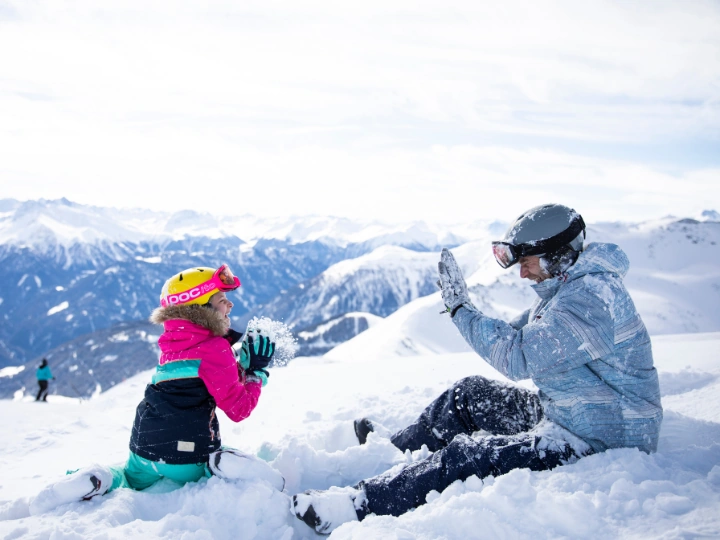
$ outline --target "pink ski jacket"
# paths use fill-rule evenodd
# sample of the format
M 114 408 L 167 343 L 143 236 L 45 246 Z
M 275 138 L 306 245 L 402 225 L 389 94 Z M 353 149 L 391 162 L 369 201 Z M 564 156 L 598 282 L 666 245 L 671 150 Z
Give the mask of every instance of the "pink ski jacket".
M 163 325 L 164 331 L 158 342 L 161 352 L 159 363 L 150 384 L 146 386 L 144 398 L 137 407 L 130 442 L 130 451 L 144 459 L 171 464 L 196 464 L 206 462 L 210 454 L 221 447 L 220 429 L 215 406 L 220 407 L 232 421 L 238 422 L 248 417 L 256 406 L 261 392 L 261 382 L 247 379 L 236 361 L 229 341 L 223 337 L 228 332 L 229 320 L 218 312 L 198 305 L 181 305 L 155 309 L 151 318 L 152 322 Z
M 160 366 L 183 360 L 200 360 L 196 375 L 204 382 L 217 404 L 232 421 L 239 422 L 248 417 L 257 404 L 261 391 L 261 383 L 245 381 L 239 372 L 237 363 L 229 342 L 222 337 L 214 335 L 210 329 L 186 320 L 173 319 L 164 322 L 165 331 L 158 341 L 161 352 L 159 362 Z M 192 366 L 189 371 L 180 368 L 175 375 L 193 376 Z

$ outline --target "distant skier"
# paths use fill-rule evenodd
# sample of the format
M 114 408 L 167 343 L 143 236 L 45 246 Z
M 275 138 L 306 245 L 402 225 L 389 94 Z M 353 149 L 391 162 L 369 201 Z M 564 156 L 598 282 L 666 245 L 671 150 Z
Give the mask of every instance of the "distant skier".
M 275 343 L 262 333 L 243 339 L 238 363 L 231 347 L 242 339 L 242 334 L 231 329 L 229 315 L 234 304 L 225 295 L 241 285 L 226 264 L 215 270 L 208 267 L 189 268 L 165 281 L 160 298 L 161 306 L 154 311 L 150 320 L 165 327 L 158 342 L 161 352 L 157 369 L 137 409 L 130 440 L 130 455 L 124 466 L 110 467 L 95 465 L 81 469 L 43 490 L 31 503 L 31 512 L 39 513 L 63 503 L 90 499 L 122 486 L 142 491 L 164 478 L 183 484 L 214 475 L 229 479 L 262 478 L 269 481 L 279 490 L 283 489 L 284 479 L 262 460 L 230 448 L 222 448 L 216 411 L 216 404 L 236 423 L 248 417 L 254 409 L 269 374 L 266 370 L 274 354 Z
M 49 385 L 48 381 L 55 379 L 51 371 L 46 358 L 43 358 L 36 372 L 36 377 L 38 381 L 39 389 L 35 401 L 40 401 L 47 402 L 48 386 Z
M 393 435 L 390 440 L 402 451 L 419 449 L 424 444 L 435 454 L 395 471 L 362 481 L 356 486 L 319 491 L 310 490 L 293 497 L 294 514 L 318 532 L 328 534 L 344 522 L 363 519 L 367 514 L 400 515 L 424 503 L 428 491 L 442 491 L 456 480 L 504 474 L 515 468 L 546 470 L 607 449 L 629 447 L 648 452 L 656 451 L 662 415 L 658 378 L 653 362 L 649 335 L 622 281 L 629 267 L 627 256 L 614 244 L 591 243 L 584 248 L 585 226 L 581 215 L 562 205 L 552 204 L 532 208 L 517 219 L 500 242 L 492 242 L 495 259 L 505 269 L 519 262 L 521 277 L 536 282 L 532 286 L 538 297 L 532 307 L 510 323 L 486 316 L 472 304 L 463 276 L 451 252 L 444 248 L 438 265 L 441 294 L 448 313 L 465 340 L 486 361 L 511 380 L 531 379 L 539 389 L 538 393 L 476 376 L 460 380 L 425 409 L 413 424 Z M 360 444 L 378 427 L 366 418 L 354 422 Z

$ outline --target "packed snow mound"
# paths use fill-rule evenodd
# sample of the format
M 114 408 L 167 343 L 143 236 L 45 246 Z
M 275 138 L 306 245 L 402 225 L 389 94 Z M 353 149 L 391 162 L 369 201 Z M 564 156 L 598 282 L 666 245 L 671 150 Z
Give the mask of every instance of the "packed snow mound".
M 13 434 L 0 440 L 0 465 L 4 471 L 0 489 L 0 538 L 82 537 L 87 538 L 119 538 L 310 539 L 318 536 L 290 512 L 291 496 L 299 491 L 353 485 L 362 479 L 428 456 L 427 450 L 403 454 L 390 443 L 386 435 L 409 424 L 433 398 L 458 379 L 474 374 L 506 381 L 475 354 L 459 352 L 413 356 L 388 356 L 357 362 L 335 358 L 297 358 L 285 367 L 275 369 L 252 417 L 236 425 L 220 414 L 223 443 L 259 457 L 287 480 L 282 493 L 260 478 L 231 482 L 215 477 L 182 487 L 162 482 L 144 493 L 121 489 L 91 501 L 65 504 L 32 517 L 29 503 L 47 483 L 64 478 L 65 471 L 100 462 L 107 465 L 123 461 L 127 456 L 127 444 L 135 408 L 151 375 L 147 371 L 85 403 L 52 395 L 48 404 L 25 401 L 0 401 L 3 433 Z M 455 482 L 442 493 L 430 492 L 425 505 L 400 517 L 376 516 L 340 526 L 330 538 L 382 538 L 451 539 L 482 538 L 574 538 L 661 537 L 672 531 L 673 537 L 720 536 L 720 369 L 716 352 L 720 346 L 720 333 L 653 337 L 653 348 L 660 376 L 665 412 L 658 453 L 650 455 L 631 449 L 612 450 L 551 471 L 535 472 L 521 469 L 499 477 Z M 352 424 L 353 419 L 368 416 L 387 430 L 370 434 L 366 445 L 357 445 Z

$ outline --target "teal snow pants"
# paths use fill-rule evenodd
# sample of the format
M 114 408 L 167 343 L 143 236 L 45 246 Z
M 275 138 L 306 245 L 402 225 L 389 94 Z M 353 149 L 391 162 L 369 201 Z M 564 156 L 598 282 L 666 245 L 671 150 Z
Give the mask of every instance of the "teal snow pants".
M 206 462 L 202 463 L 177 465 L 151 461 L 138 456 L 131 452 L 125 465 L 110 467 L 113 475 L 113 483 L 109 491 L 122 487 L 138 490 L 147 489 L 162 479 L 166 478 L 183 485 L 189 482 L 195 482 L 203 478 L 209 478 L 212 474 Z

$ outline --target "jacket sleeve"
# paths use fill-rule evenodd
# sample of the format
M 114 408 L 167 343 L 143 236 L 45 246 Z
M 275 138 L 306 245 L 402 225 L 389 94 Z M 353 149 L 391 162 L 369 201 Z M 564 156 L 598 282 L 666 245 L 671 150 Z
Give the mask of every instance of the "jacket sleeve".
M 515 329 L 518 330 L 525 326 L 528 322 L 529 315 L 530 309 L 526 310 L 514 319 L 509 322 L 508 324 Z
M 236 361 L 229 344 L 224 338 L 218 338 L 212 341 L 214 346 L 212 353 L 203 356 L 198 372 L 199 376 L 205 384 L 209 392 L 214 398 L 217 404 L 233 422 L 240 422 L 249 416 L 256 406 L 261 392 L 261 383 L 241 381 L 239 375 Z
M 611 353 L 614 348 L 614 325 L 609 303 L 612 299 L 576 285 L 558 293 L 545 312 L 535 319 L 518 328 L 506 322 L 485 316 L 482 312 L 464 306 L 458 310 L 453 320 L 461 334 L 472 348 L 497 370 L 512 380 L 517 380 L 545 376 L 574 369 L 590 361 Z

